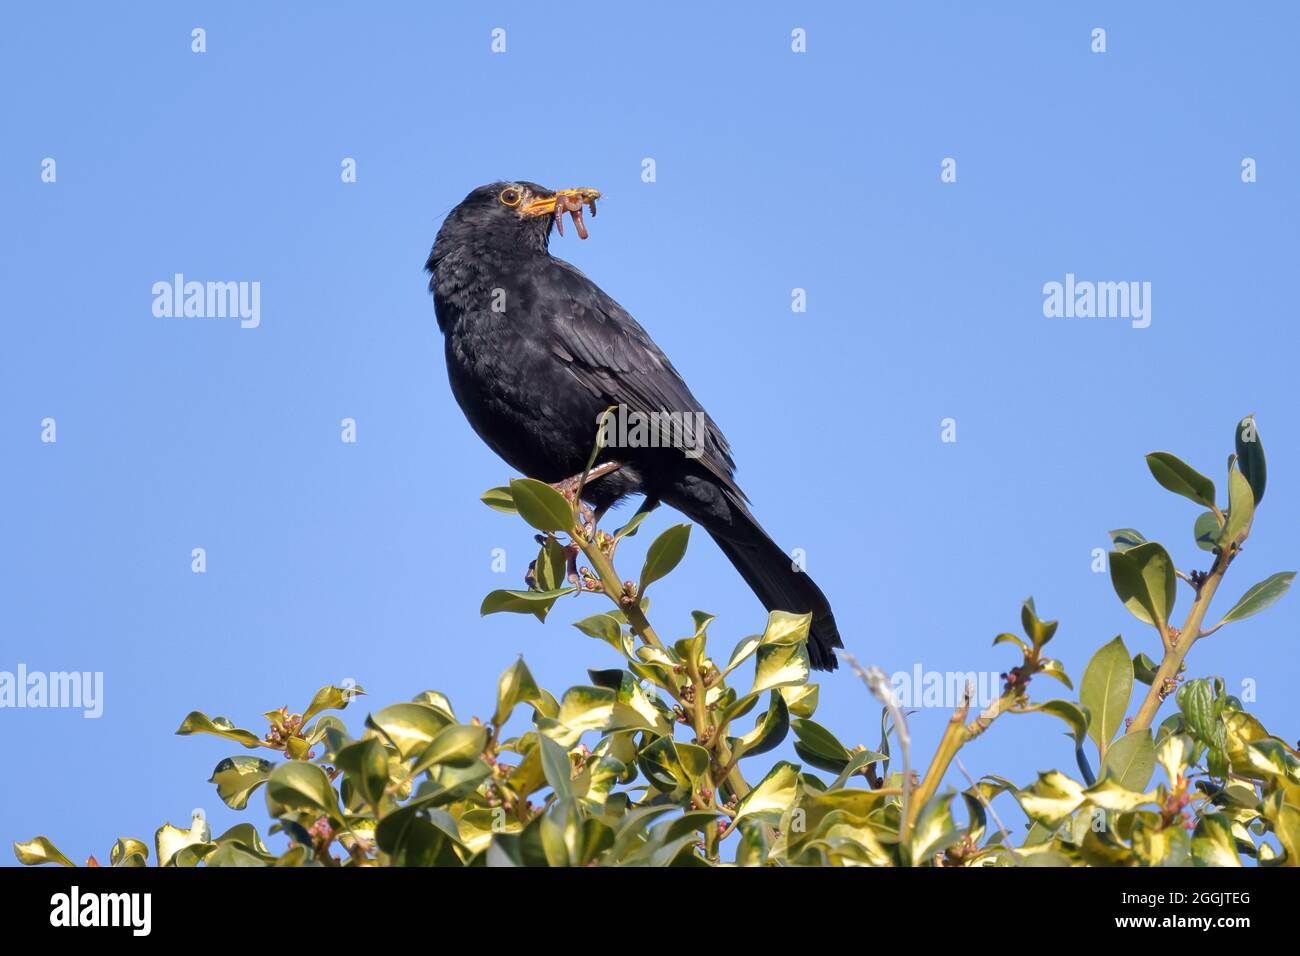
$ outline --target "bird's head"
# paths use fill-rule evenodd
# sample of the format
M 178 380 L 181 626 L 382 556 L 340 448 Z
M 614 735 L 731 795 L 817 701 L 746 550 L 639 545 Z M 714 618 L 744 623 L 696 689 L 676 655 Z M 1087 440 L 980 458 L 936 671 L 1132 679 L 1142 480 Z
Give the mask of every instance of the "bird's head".
M 578 235 L 585 239 L 587 234 L 581 211 L 586 206 L 595 216 L 595 202 L 601 195 L 596 189 L 586 188 L 552 190 L 528 181 L 502 181 L 476 188 L 448 214 L 439 232 L 431 260 L 438 257 L 438 246 L 466 243 L 496 247 L 505 251 L 546 251 L 552 226 L 556 226 L 563 235 L 563 216 L 571 214 Z

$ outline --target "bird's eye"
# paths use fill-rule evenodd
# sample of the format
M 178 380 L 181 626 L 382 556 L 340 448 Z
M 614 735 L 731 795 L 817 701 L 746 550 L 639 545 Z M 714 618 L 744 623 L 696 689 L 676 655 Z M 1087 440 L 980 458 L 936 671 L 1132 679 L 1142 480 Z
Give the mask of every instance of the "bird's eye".
M 500 193 L 499 198 L 502 203 L 508 206 L 513 207 L 518 205 L 521 199 L 521 195 L 518 190 L 511 188 L 507 188 Z

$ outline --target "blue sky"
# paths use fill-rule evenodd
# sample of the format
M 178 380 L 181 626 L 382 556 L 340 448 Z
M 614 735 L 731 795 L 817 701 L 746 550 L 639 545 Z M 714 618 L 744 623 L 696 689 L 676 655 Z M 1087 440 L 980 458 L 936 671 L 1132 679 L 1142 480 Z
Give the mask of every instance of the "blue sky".
M 1269 455 L 1270 489 L 1247 549 L 1223 586 L 1227 601 L 1270 573 L 1299 567 L 1300 437 L 1295 369 L 1298 125 L 1295 9 L 1152 4 L 858 4 L 849 9 L 755 2 L 738 14 L 706 6 L 314 4 L 308 16 L 281 4 L 26 5 L 0 14 L 5 147 L 0 153 L 0 260 L 8 312 L 0 358 L 0 669 L 103 671 L 104 716 L 61 710 L 0 710 L 8 770 L 0 798 L 4 842 L 45 832 L 76 859 L 204 808 L 217 831 L 246 818 L 265 824 L 259 797 L 248 817 L 224 808 L 205 779 L 234 744 L 171 734 L 191 708 L 259 727 L 258 714 L 283 704 L 299 711 L 319 685 L 353 678 L 380 704 L 440 688 L 464 715 L 490 713 L 496 677 L 519 653 L 552 692 L 585 681 L 585 668 L 618 666 L 610 650 L 566 625 L 601 608 L 596 598 L 562 602 L 545 627 L 521 616 L 478 617 L 482 594 L 518 584 L 534 548 L 524 526 L 477 503 L 478 494 L 511 474 L 471 432 L 451 397 L 422 265 L 443 214 L 477 184 L 505 177 L 604 190 L 590 241 L 556 237 L 552 252 L 576 263 L 649 329 L 729 436 L 757 515 L 785 548 L 802 548 L 855 656 L 889 670 L 1002 670 L 1016 661 L 992 636 L 1015 628 L 1024 596 L 1062 624 L 1053 648 L 1077 680 L 1090 653 L 1117 633 L 1154 656 L 1154 643 L 1090 566 L 1110 527 L 1135 526 L 1166 543 L 1184 569 L 1204 565 L 1189 532 L 1197 509 L 1152 482 L 1141 456 L 1167 448 L 1213 476 L 1221 487 L 1235 419 L 1254 411 Z M 1255 682 L 1257 714 L 1281 737 L 1296 739 L 1297 606 L 1293 595 L 1264 616 L 1223 630 L 1194 649 L 1189 672 Z M 705 534 L 697 534 L 682 569 L 658 588 L 652 617 L 661 633 L 685 635 L 694 607 L 716 612 L 715 651 L 762 627 L 763 611 Z M 968 769 L 1024 781 L 1073 757 L 1051 717 L 1006 717 L 962 755 Z M 153 316 L 151 286 L 173 277 L 261 283 L 261 324 Z M 1043 316 L 1044 283 L 1078 279 L 1151 282 L 1151 323 Z M 877 743 L 878 707 L 844 671 L 824 680 L 819 718 L 849 743 Z M 919 760 L 932 752 L 947 711 L 929 708 L 911 719 Z M 342 418 L 357 420 L 358 442 L 340 442 Z M 491 572 L 492 549 L 507 549 L 507 574 Z M 207 53 L 191 53 L 192 28 L 206 29 Z M 357 160 L 357 183 L 340 182 L 344 157 Z M 194 547 L 207 550 L 207 573 L 190 572 Z M 807 30 L 807 53 L 791 53 L 793 28 Z M 40 441 L 44 418 L 57 420 L 57 444 Z M 807 312 L 791 312 L 791 289 L 806 289 Z M 940 162 L 956 159 L 957 182 L 940 182 Z M 1107 30 L 1106 53 L 1090 51 L 1093 28 Z M 1244 157 L 1257 160 L 1258 182 L 1242 183 Z M 956 420 L 957 442 L 940 441 L 943 419 Z M 496 27 L 506 29 L 506 53 L 489 50 Z M 57 181 L 41 182 L 44 158 L 56 160 Z M 634 572 L 646 535 L 622 559 Z M 663 508 L 648 528 L 677 520 Z

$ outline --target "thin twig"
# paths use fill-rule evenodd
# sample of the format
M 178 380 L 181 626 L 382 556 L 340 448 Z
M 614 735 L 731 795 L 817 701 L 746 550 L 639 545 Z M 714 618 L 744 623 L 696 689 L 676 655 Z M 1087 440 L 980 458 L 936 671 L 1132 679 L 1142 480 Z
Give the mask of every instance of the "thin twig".
M 966 778 L 977 798 L 983 805 L 993 820 L 997 825 L 1002 836 L 1003 841 L 1009 843 L 1012 835 L 1008 828 L 1004 825 L 991 803 L 983 794 L 979 788 L 977 782 L 968 771 L 958 757 L 954 757 L 954 762 L 960 771 Z
M 873 666 L 864 669 L 848 651 L 836 651 L 863 681 L 874 697 L 889 711 L 902 750 L 903 774 L 901 801 L 901 826 L 900 837 L 905 843 L 910 827 L 909 810 L 911 801 L 912 779 L 910 760 L 910 736 L 905 718 L 886 676 L 880 668 Z

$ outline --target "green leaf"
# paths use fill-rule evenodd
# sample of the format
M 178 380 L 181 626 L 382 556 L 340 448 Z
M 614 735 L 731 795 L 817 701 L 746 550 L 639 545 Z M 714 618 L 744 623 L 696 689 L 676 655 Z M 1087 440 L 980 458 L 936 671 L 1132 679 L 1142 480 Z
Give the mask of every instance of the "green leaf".
M 544 539 L 537 558 L 533 565 L 533 584 L 529 589 L 545 592 L 558 590 L 566 586 L 568 581 L 568 554 L 565 547 L 553 536 L 547 535 Z
M 381 733 L 397 750 L 403 761 L 423 751 L 442 728 L 454 722 L 437 708 L 426 704 L 410 702 L 390 705 L 366 717 L 366 726 Z
M 1158 666 L 1146 653 L 1139 653 L 1133 658 L 1134 678 L 1147 686 L 1152 686 L 1158 671 Z
M 1267 608 L 1276 602 L 1289 588 L 1297 572 L 1278 572 L 1251 587 L 1222 618 L 1224 623 L 1245 619 Z
M 571 531 L 574 525 L 573 506 L 560 492 L 546 483 L 533 479 L 511 479 L 509 486 L 514 506 L 527 523 L 538 530 L 546 532 Z
M 1015 791 L 1015 795 L 1026 815 L 1049 830 L 1055 830 L 1085 799 L 1083 787 L 1077 782 L 1058 771 L 1040 772 L 1038 780 L 1030 787 Z
M 1081 683 L 1080 700 L 1091 716 L 1089 734 L 1102 754 L 1122 724 L 1130 697 L 1133 679 L 1132 661 L 1121 637 L 1117 636 L 1114 640 L 1102 646 L 1088 663 Z
M 268 810 L 271 816 L 279 818 L 294 813 L 306 813 L 338 818 L 338 797 L 329 778 L 319 766 L 301 761 L 288 761 L 276 767 L 266 782 L 266 798 Z
M 806 642 L 812 618 L 811 612 L 797 614 L 789 611 L 775 610 L 770 612 L 765 630 L 760 639 L 761 645 L 793 645 Z
M 1254 510 L 1254 494 L 1248 481 L 1237 467 L 1231 467 L 1229 474 L 1229 509 L 1226 522 L 1219 539 L 1220 548 L 1237 542 L 1248 532 L 1253 520 Z
M 263 784 L 275 766 L 271 761 L 249 756 L 228 757 L 217 764 L 208 782 L 215 784 L 220 798 L 232 809 L 241 810 L 246 806 L 250 795 L 257 787 Z
M 24 865 L 38 865 L 46 863 L 55 863 L 67 867 L 75 867 L 74 863 L 70 860 L 47 838 L 43 836 L 38 836 L 32 840 L 23 842 L 14 842 L 13 846 L 17 859 Z
M 1228 816 L 1222 813 L 1210 813 L 1201 817 L 1197 823 L 1191 842 L 1192 861 L 1196 866 L 1217 867 L 1241 867 L 1242 863 L 1237 851 Z
M 1053 658 L 1040 658 L 1039 663 L 1039 668 L 1040 672 L 1057 680 L 1064 684 L 1069 689 L 1073 690 L 1073 685 L 1061 662 Z
M 1123 603 L 1138 619 L 1164 629 L 1176 600 L 1176 577 L 1173 562 L 1165 549 L 1157 542 L 1149 542 L 1124 552 L 1109 552 L 1109 560 L 1112 585 Z
M 503 725 L 518 704 L 522 702 L 531 704 L 541 700 L 541 692 L 521 656 L 500 677 L 498 683 L 497 706 L 491 723 L 498 728 Z
M 304 726 L 315 715 L 325 710 L 344 709 L 357 696 L 364 695 L 365 691 L 359 686 L 342 687 L 331 685 L 319 689 L 300 718 Z
M 819 769 L 839 774 L 853 758 L 850 752 L 827 728 L 809 719 L 799 718 L 790 722 L 796 737 L 795 749 L 801 759 Z
M 1155 765 L 1155 746 L 1148 732 L 1124 734 L 1107 749 L 1100 767 L 1100 777 L 1109 776 L 1125 788 L 1132 791 L 1143 791 L 1153 774 Z
M 806 683 L 810 672 L 809 658 L 805 643 L 801 642 L 796 644 L 763 644 L 757 650 L 754 682 L 749 694 L 756 694 L 781 686 Z
M 368 804 L 378 813 L 389 779 L 389 752 L 377 737 L 370 737 L 348 745 L 338 752 L 335 760 L 336 766 L 344 772 Z
M 233 740 L 250 749 L 263 745 L 263 741 L 253 732 L 235 727 L 231 721 L 224 717 L 210 718 L 200 711 L 193 711 L 184 720 L 175 733 L 179 735 L 189 735 L 197 733 L 207 733 Z
M 564 801 L 573 799 L 572 780 L 572 764 L 566 749 L 544 734 L 539 734 L 538 741 L 541 748 L 541 759 L 546 781 L 554 792 L 557 800 Z
M 1124 552 L 1147 542 L 1144 536 L 1135 529 L 1129 528 L 1110 530 L 1109 535 L 1116 551 Z
M 648 548 L 641 574 L 638 593 L 643 596 L 651 583 L 664 577 L 673 570 L 682 559 L 686 551 L 691 526 L 687 524 L 678 524 L 670 527 L 660 534 Z
M 500 612 L 523 613 L 532 614 L 543 622 L 557 599 L 575 591 L 573 586 L 550 591 L 495 590 L 485 597 L 479 610 L 482 616 Z
M 1215 513 L 1206 511 L 1202 513 L 1195 521 L 1193 531 L 1196 544 L 1202 550 L 1209 552 L 1214 552 L 1218 550 L 1218 541 L 1221 531 L 1221 526 Z
M 1264 494 L 1267 478 L 1264 452 L 1253 416 L 1248 416 L 1239 422 L 1236 434 L 1235 445 L 1238 464 L 1252 490 L 1254 504 L 1258 505 Z
M 513 496 L 510 488 L 505 486 L 499 486 L 490 489 L 481 496 L 481 501 L 491 508 L 504 513 L 517 513 L 517 509 L 514 503 Z
M 145 866 L 149 854 L 149 849 L 143 841 L 128 837 L 119 837 L 110 851 L 111 866 Z
M 963 834 L 954 821 L 951 810 L 951 803 L 955 793 L 950 790 L 936 795 L 923 807 L 909 836 L 907 849 L 910 862 L 914 866 L 928 861 L 937 854 L 942 852 L 962 838 Z
M 779 745 L 785 739 L 791 724 L 788 706 L 779 691 L 773 691 L 770 695 L 768 708 L 758 719 L 753 730 L 740 739 L 736 748 L 737 755 L 746 757 L 770 751 Z
M 1021 638 L 1013 634 L 1004 632 L 997 635 L 993 642 L 994 646 L 1001 643 L 1011 643 L 1017 646 L 1023 653 L 1027 654 L 1031 651 L 1029 645 Z
M 600 613 L 575 622 L 573 626 L 588 636 L 604 641 L 626 656 L 628 645 L 624 640 L 622 627 L 620 621 L 608 613 Z
M 1159 484 L 1171 491 L 1209 508 L 1215 507 L 1215 489 L 1213 481 L 1192 468 L 1175 456 L 1166 452 L 1157 452 L 1146 455 L 1146 459 L 1149 469 Z
M 170 824 L 166 823 L 156 831 L 155 838 L 156 857 L 158 866 L 182 862 L 173 860 L 187 847 L 207 845 L 210 838 L 210 827 L 201 813 L 196 811 L 192 817 L 192 824 L 190 830 L 183 830 Z M 193 858 L 187 858 L 184 862 L 193 865 Z M 310 766 L 305 764 L 298 764 L 302 766 Z
M 1028 596 L 1021 607 L 1021 625 L 1024 629 L 1024 635 L 1034 643 L 1035 648 L 1039 648 L 1050 641 L 1057 629 L 1057 620 L 1039 620 L 1039 612 L 1034 605 L 1034 598 Z
M 443 765 L 460 768 L 469 766 L 479 759 L 489 739 L 488 727 L 462 724 L 454 724 L 442 729 L 414 763 L 410 775 L 414 776 L 435 765 Z
M 1199 741 L 1208 746 L 1222 748 L 1225 744 L 1226 729 L 1221 719 L 1226 705 L 1226 698 L 1223 694 L 1221 685 L 1218 680 L 1212 681 L 1204 677 L 1185 682 L 1176 692 L 1175 701 L 1186 720 L 1187 728 Z
M 779 761 L 761 782 L 757 785 L 741 800 L 736 809 L 736 820 L 757 814 L 763 814 L 777 821 L 794 800 L 799 777 L 799 767 L 786 761 Z
M 1055 716 L 1067 723 L 1071 729 L 1071 734 L 1075 741 L 1076 745 L 1081 744 L 1088 730 L 1089 718 L 1087 712 L 1074 702 L 1060 699 L 1055 699 L 1033 704 L 1011 710 L 1011 713 L 1029 713 L 1040 712 Z

